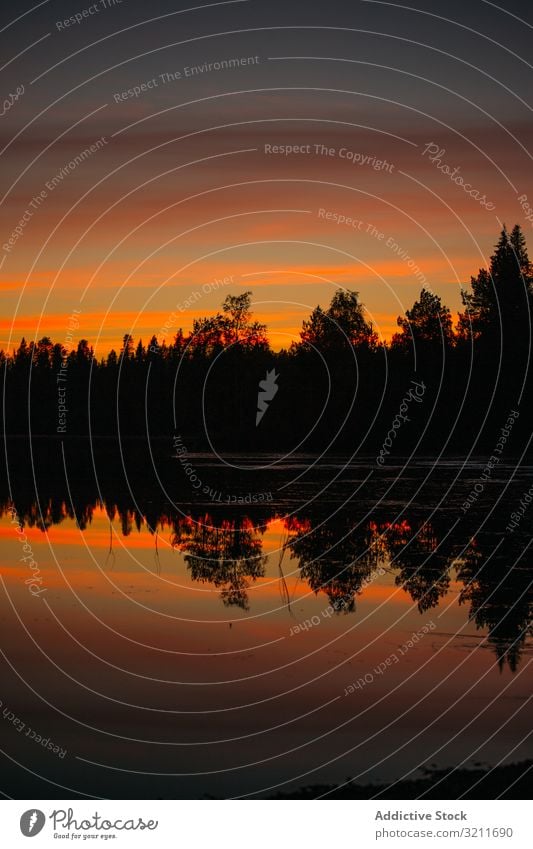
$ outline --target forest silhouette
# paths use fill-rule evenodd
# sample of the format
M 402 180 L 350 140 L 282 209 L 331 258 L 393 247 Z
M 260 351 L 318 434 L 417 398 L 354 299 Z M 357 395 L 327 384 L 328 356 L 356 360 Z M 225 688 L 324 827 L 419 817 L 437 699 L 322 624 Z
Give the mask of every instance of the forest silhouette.
M 388 344 L 380 340 L 355 290 L 337 289 L 327 309 L 317 306 L 303 323 L 299 340 L 279 352 L 272 351 L 265 325 L 253 319 L 250 292 L 227 296 L 218 314 L 195 319 L 189 334 L 179 329 L 170 342 L 151 337 L 146 344 L 125 333 L 121 349 L 97 360 L 88 341 L 82 338 L 72 351 L 46 337 L 34 342 L 23 340 L 13 353 L 0 352 L 4 380 L 3 431 L 10 435 L 172 438 L 178 432 L 190 449 L 211 448 L 374 451 L 382 445 L 413 381 L 423 388 L 423 403 L 412 404 L 394 434 L 393 454 L 404 455 L 417 446 L 428 453 L 482 449 L 490 445 L 511 412 L 532 402 L 530 358 L 533 273 L 523 233 L 517 224 L 510 232 L 503 228 L 487 269 L 481 269 L 462 293 L 463 308 L 454 327 L 451 311 L 430 288 L 423 289 L 414 305 L 398 318 L 398 331 Z M 529 444 L 530 429 L 522 416 L 513 429 L 512 443 L 516 453 Z M 271 400 L 258 410 L 258 386 L 266 380 L 276 381 Z

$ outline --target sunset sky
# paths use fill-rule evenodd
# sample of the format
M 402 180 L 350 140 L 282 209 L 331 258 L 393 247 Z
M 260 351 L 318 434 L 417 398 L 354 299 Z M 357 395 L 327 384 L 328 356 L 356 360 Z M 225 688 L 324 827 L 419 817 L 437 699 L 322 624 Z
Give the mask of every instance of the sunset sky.
M 503 9 L 482 0 L 447 3 L 447 19 L 437 18 L 430 4 L 417 0 L 419 7 L 369 0 L 321 4 L 252 0 L 199 5 L 167 2 L 45 0 L 33 8 L 25 2 L 2 12 L 4 113 L 0 127 L 3 171 L 0 254 L 1 347 L 12 349 L 23 336 L 64 342 L 72 310 L 80 310 L 76 339 L 87 338 L 101 356 L 127 333 L 146 342 L 153 332 L 170 340 L 178 325 L 190 330 L 193 317 L 214 312 L 227 294 L 253 290 L 255 316 L 267 323 L 274 348 L 288 346 L 316 303 L 326 306 L 337 286 L 356 289 L 381 336 L 391 338 L 399 314 L 412 305 L 425 282 L 455 313 L 460 307 L 460 288 L 486 263 L 503 222 L 521 224 L 527 239 L 532 233 L 524 203 L 533 204 L 531 154 L 533 119 L 525 72 L 532 27 L 527 21 L 529 3 L 512 0 Z M 441 168 L 460 174 L 479 198 L 472 197 Z M 181 316 L 172 331 L 160 333 L 173 311 Z M 208 67 L 225 61 L 234 67 Z M 356 223 L 338 223 L 342 215 Z M 300 148 L 286 155 L 286 145 Z

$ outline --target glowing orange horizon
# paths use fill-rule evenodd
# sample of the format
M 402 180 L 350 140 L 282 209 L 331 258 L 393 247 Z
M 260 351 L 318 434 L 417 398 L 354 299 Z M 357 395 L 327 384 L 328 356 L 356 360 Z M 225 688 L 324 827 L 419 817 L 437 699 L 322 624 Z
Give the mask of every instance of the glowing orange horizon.
M 140 340 L 146 347 L 154 334 L 160 344 L 173 342 L 176 333 L 180 328 L 186 336 L 192 329 L 194 318 L 215 316 L 220 307 L 207 308 L 200 303 L 197 309 L 191 308 L 182 311 L 170 310 L 123 310 L 112 312 L 101 310 L 82 311 L 78 318 L 79 327 L 71 329 L 69 325 L 70 312 L 50 312 L 43 315 L 37 312 L 19 313 L 14 319 L 0 318 L 0 348 L 10 353 L 19 346 L 21 339 L 37 341 L 48 336 L 54 344 L 59 343 L 69 350 L 75 349 L 80 339 L 86 339 L 98 358 L 107 356 L 111 349 L 118 352 L 122 346 L 123 336 L 128 333 L 132 335 L 136 345 Z M 299 341 L 302 324 L 318 304 L 317 299 L 309 300 L 309 304 L 287 304 L 282 310 L 265 307 L 263 302 L 255 306 L 254 318 L 266 325 L 268 338 L 274 351 L 289 347 L 291 343 Z M 395 312 L 369 310 L 365 304 L 365 313 L 381 340 L 388 343 L 398 330 L 397 317 L 403 314 L 401 309 Z M 228 294 L 236 294 L 258 285 L 256 281 L 250 282 L 244 281 L 228 290 Z M 332 287 L 332 295 L 336 288 L 355 288 L 347 280 Z M 413 305 L 409 303 L 404 306 L 408 309 Z M 328 303 L 321 303 L 324 309 Z

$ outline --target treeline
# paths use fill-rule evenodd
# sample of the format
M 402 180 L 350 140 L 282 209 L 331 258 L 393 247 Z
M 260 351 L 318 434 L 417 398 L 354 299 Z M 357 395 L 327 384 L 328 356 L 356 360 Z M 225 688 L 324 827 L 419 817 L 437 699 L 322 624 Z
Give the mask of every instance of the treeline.
M 126 334 L 120 351 L 111 350 L 106 358 L 97 360 L 87 340 L 82 339 L 71 352 L 49 338 L 27 343 L 24 339 L 12 354 L 0 352 L 4 381 L 3 430 L 8 434 L 174 437 L 178 433 L 191 450 L 208 447 L 219 449 L 377 450 L 388 440 L 392 447 L 384 456 L 403 455 L 416 447 L 432 451 L 487 447 L 496 442 L 511 410 L 525 411 L 532 400 L 530 360 L 533 272 L 523 234 L 518 226 L 502 231 L 487 269 L 481 269 L 462 293 L 463 308 L 455 328 L 449 308 L 428 288 L 398 322 L 398 330 L 388 345 L 380 341 L 355 291 L 337 290 L 326 310 L 318 305 L 302 326 L 300 340 L 281 352 L 272 351 L 265 326 L 252 318 L 250 292 L 228 296 L 216 316 L 195 319 L 190 334 L 179 329 L 171 342 L 159 341 L 154 334 L 146 345 Z M 513 430 L 514 451 L 525 446 L 530 434 L 525 415 L 520 415 Z M 404 405 L 414 380 L 418 387 L 416 404 Z

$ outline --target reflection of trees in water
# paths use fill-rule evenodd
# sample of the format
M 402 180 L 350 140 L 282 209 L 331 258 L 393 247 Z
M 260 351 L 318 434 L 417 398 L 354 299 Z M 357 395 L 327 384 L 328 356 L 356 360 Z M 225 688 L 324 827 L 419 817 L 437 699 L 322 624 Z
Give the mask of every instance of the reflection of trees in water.
M 389 562 L 395 576 L 395 583 L 406 591 L 422 613 L 434 607 L 449 593 L 452 567 L 458 566 L 457 579 L 464 584 L 459 596 L 460 603 L 470 602 L 469 618 L 478 628 L 487 628 L 489 643 L 493 646 L 501 667 L 506 661 L 512 671 L 516 670 L 527 636 L 533 634 L 533 570 L 529 551 L 524 552 L 524 540 L 512 537 L 495 546 L 495 537 L 482 533 L 466 545 L 461 543 L 458 533 L 448 540 L 446 532 L 439 534 L 432 524 L 414 516 L 399 522 L 373 521 L 355 528 L 353 518 L 338 516 L 323 523 L 308 520 L 289 542 L 293 556 L 298 558 L 301 575 L 315 592 L 324 592 L 335 610 L 354 611 L 356 597 L 374 577 L 380 564 Z M 465 549 L 459 561 L 455 559 L 455 551 Z
M 244 610 L 249 610 L 248 592 L 249 585 L 265 574 L 266 557 L 262 553 L 262 541 L 259 535 L 260 531 L 246 516 L 233 520 L 224 520 L 214 526 L 211 518 L 206 515 L 200 520 L 185 518 L 178 521 L 171 544 L 185 553 L 184 559 L 190 571 L 192 580 L 204 583 L 211 583 L 222 590 L 220 594 L 223 602 L 227 606 L 237 606 Z
M 394 582 L 406 591 L 416 603 L 421 613 L 437 606 L 441 598 L 447 594 L 450 582 L 449 571 L 450 563 L 447 555 L 439 552 L 436 534 L 431 524 L 423 521 L 412 525 L 406 520 L 394 524 L 386 523 L 383 528 L 383 532 L 389 558 L 394 569 L 399 569 Z
M 383 553 L 377 544 L 378 536 L 372 523 L 353 527 L 353 519 L 347 516 L 333 520 L 329 519 L 318 524 L 313 528 L 311 523 L 305 524 L 302 529 L 290 528 L 295 534 L 288 543 L 292 556 L 298 559 L 301 577 L 308 582 L 311 589 L 317 594 L 321 591 L 327 595 L 329 602 L 335 611 L 353 612 L 355 608 L 355 598 L 365 584 L 370 581 L 374 572 L 383 558 Z
M 381 564 L 394 573 L 396 585 L 404 588 L 422 613 L 437 606 L 450 590 L 450 571 L 455 567 L 460 585 L 459 602 L 470 606 L 469 617 L 477 628 L 488 630 L 488 640 L 501 664 L 516 670 L 528 635 L 532 635 L 533 597 L 533 565 L 528 546 L 532 520 L 525 516 L 518 533 L 506 535 L 478 531 L 480 523 L 473 510 L 451 533 L 446 513 L 438 513 L 430 524 L 419 511 L 405 511 L 402 521 L 389 522 L 384 514 L 359 523 L 355 506 L 326 519 L 317 512 L 284 520 L 286 534 L 280 541 L 279 579 L 285 604 L 290 601 L 281 566 L 284 552 L 297 560 L 301 576 L 315 593 L 323 593 L 337 612 L 354 612 L 356 599 L 376 576 Z M 110 546 L 105 566 L 111 568 L 114 557 L 112 545 L 117 526 L 124 537 L 147 527 L 154 538 L 154 557 L 159 570 L 158 538 L 170 529 L 172 546 L 183 552 L 192 580 L 215 585 L 225 605 L 249 609 L 248 591 L 251 583 L 265 575 L 266 558 L 263 554 L 262 537 L 270 520 L 277 518 L 274 508 L 246 514 L 232 511 L 231 518 L 194 515 L 182 518 L 172 506 L 155 501 L 134 505 L 129 496 L 106 492 L 100 500 L 79 492 L 66 499 L 54 491 L 41 495 L 38 503 L 27 493 L 18 493 L 12 504 L 25 526 L 43 530 L 71 519 L 84 531 L 102 509 L 108 521 Z M 510 510 L 503 508 L 491 516 L 491 529 L 505 526 Z M 11 502 L 5 498 L 0 505 L 0 513 L 5 513 Z
M 294 555 L 299 559 L 301 574 L 315 592 L 324 591 L 334 609 L 349 611 L 355 610 L 355 598 L 374 577 L 380 564 L 390 561 L 393 569 L 398 571 L 395 578 L 396 584 L 404 588 L 422 612 L 436 606 L 449 589 L 449 561 L 445 555 L 437 553 L 437 540 L 432 525 L 421 522 L 412 524 L 406 520 L 394 523 L 373 521 L 354 527 L 352 518 L 345 516 L 326 521 L 313 530 L 311 523 L 289 543 Z
M 531 553 L 522 546 L 516 538 L 501 539 L 495 546 L 494 536 L 485 535 L 472 540 L 458 564 L 458 577 L 464 585 L 459 598 L 460 603 L 470 602 L 469 616 L 478 628 L 487 628 L 489 633 L 488 640 L 495 650 L 501 669 L 506 661 L 513 672 L 517 668 L 527 635 L 533 635 L 533 585 Z

